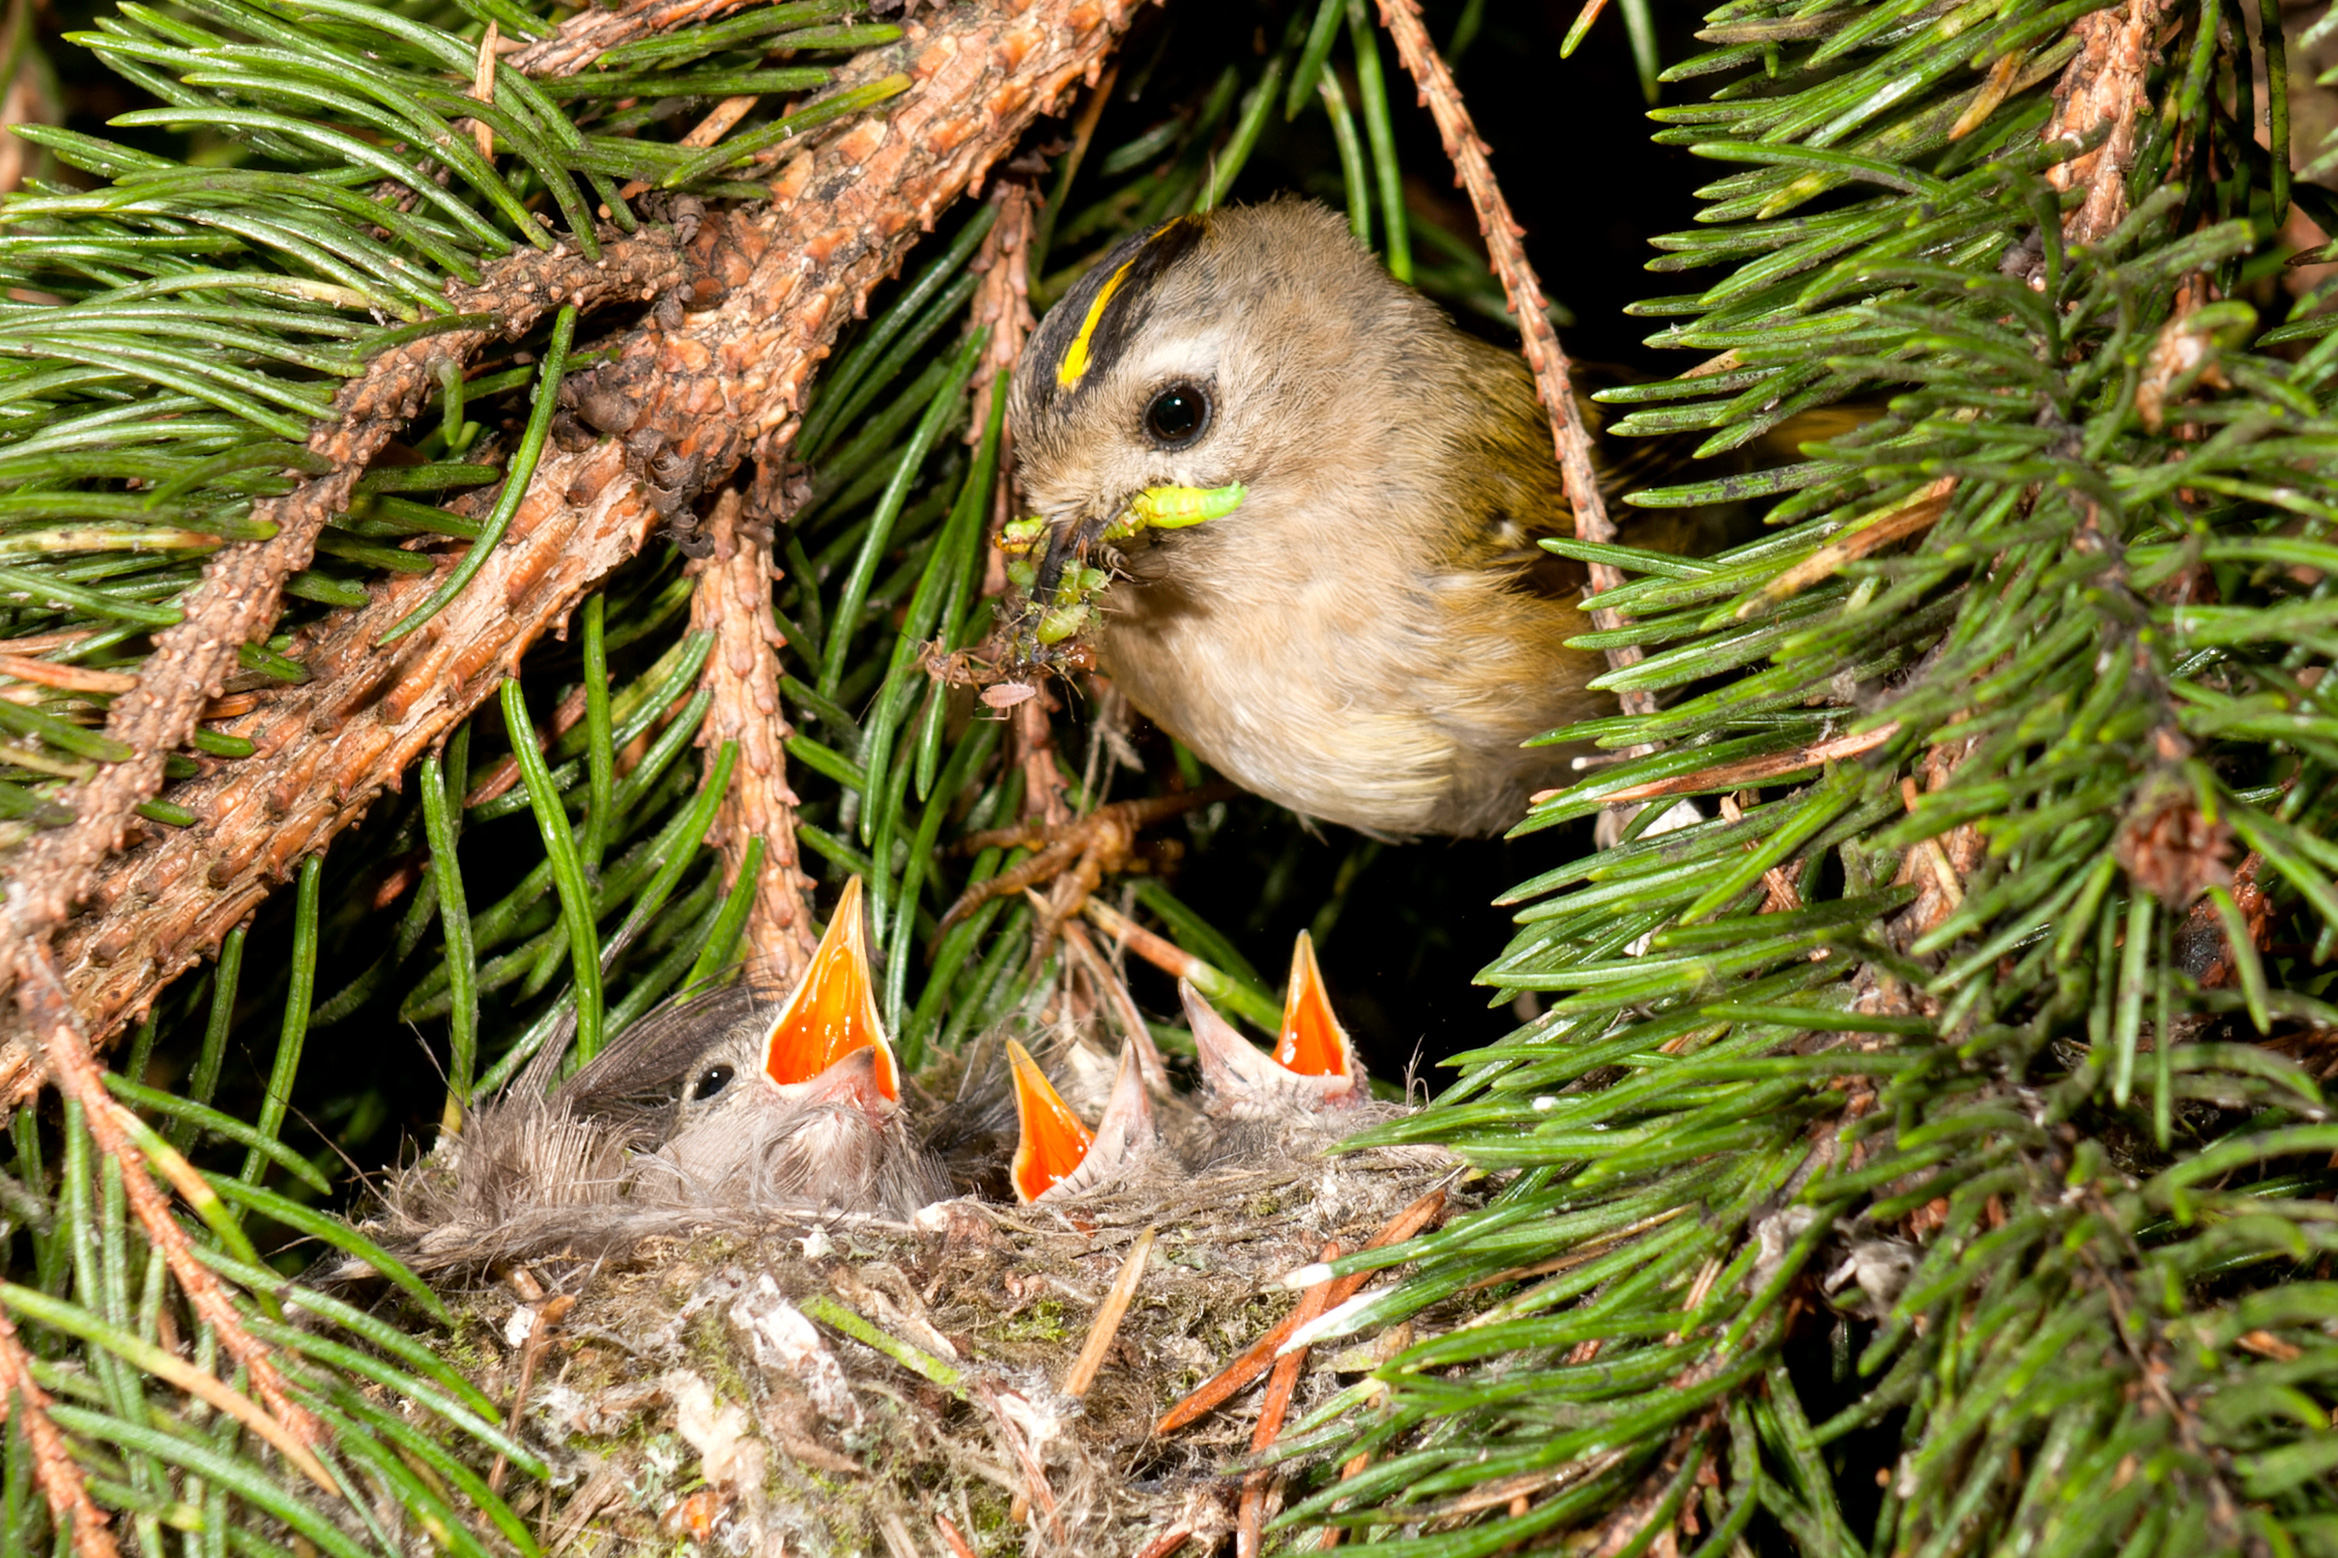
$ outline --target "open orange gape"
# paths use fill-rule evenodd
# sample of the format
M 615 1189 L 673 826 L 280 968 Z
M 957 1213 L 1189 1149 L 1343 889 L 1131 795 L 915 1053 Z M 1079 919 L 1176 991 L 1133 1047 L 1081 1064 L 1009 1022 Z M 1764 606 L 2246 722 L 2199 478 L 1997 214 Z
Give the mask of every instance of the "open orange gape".
M 876 1052 L 867 1064 L 873 1095 L 860 1101 L 875 1108 L 898 1104 L 901 1090 L 899 1070 L 877 1007 L 872 969 L 867 950 L 861 878 L 854 876 L 847 883 L 801 983 L 774 1016 L 763 1046 L 762 1069 L 771 1082 L 785 1089 L 808 1086 L 865 1048 Z
M 1280 1031 L 1271 1053 L 1252 1046 L 1189 985 L 1179 984 L 1200 1057 L 1203 1112 L 1219 1120 L 1296 1123 L 1298 1118 L 1346 1108 L 1369 1099 L 1369 1085 L 1348 1035 L 1332 1011 L 1310 938 L 1303 930 L 1297 939 Z M 1064 1198 L 1107 1185 L 1136 1165 L 1160 1144 L 1135 1044 L 1124 1047 L 1111 1099 L 1092 1133 L 1020 1043 L 1008 1042 L 1020 1127 L 1012 1174 L 1016 1195 L 1025 1203 Z
M 1280 1029 L 1271 1055 L 1255 1050 L 1191 985 L 1180 981 L 1180 992 L 1200 1057 L 1205 1111 L 1216 1117 L 1251 1121 L 1349 1107 L 1369 1099 L 1369 1084 L 1349 1037 L 1333 1013 L 1309 934 L 1302 930 L 1296 940 Z
M 1296 937 L 1280 1032 L 1272 1053 L 1274 1060 L 1289 1072 L 1302 1076 L 1332 1079 L 1349 1085 L 1325 1096 L 1324 1102 L 1348 1102 L 1348 1094 L 1362 1097 L 1363 1079 L 1348 1035 L 1333 1013 L 1309 932 L 1302 930 Z

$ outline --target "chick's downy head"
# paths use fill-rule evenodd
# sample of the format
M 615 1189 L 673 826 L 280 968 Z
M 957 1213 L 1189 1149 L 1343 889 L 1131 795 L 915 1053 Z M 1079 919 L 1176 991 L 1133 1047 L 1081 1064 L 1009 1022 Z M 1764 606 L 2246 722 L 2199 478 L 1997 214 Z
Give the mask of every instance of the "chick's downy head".
M 850 882 L 803 979 L 776 1010 L 745 997 L 692 1062 L 678 1094 L 672 1130 L 655 1155 L 693 1193 L 737 1201 L 806 1202 L 852 1210 L 914 1207 L 934 1189 L 903 1126 L 900 1070 L 877 1009 L 866 945 L 858 878 Z

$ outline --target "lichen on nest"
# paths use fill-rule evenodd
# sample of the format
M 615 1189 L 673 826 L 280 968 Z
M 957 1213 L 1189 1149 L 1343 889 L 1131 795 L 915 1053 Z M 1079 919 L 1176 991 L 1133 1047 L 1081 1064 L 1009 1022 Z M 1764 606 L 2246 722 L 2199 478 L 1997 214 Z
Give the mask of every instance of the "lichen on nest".
M 1454 1171 L 1443 1155 L 1384 1150 L 1330 1157 L 1298 1151 L 1054 1206 L 1005 1207 L 965 1198 L 933 1204 L 906 1223 L 868 1215 L 768 1216 L 751 1226 L 708 1224 L 588 1258 L 552 1254 L 445 1293 L 457 1323 L 431 1340 L 497 1401 L 521 1398 L 520 1431 L 554 1469 L 548 1486 L 520 1505 L 557 1553 L 618 1555 L 683 1544 L 730 1554 L 951 1554 L 939 1517 L 980 1555 L 1128 1552 L 1181 1525 L 1198 1553 L 1231 1529 L 1259 1401 L 1255 1385 L 1181 1432 L 1154 1434 L 1162 1413 L 1282 1319 L 1296 1298 L 1281 1281 L 1335 1241 L 1353 1251 Z M 1064 1391 L 1103 1300 L 1147 1228 L 1155 1237 L 1116 1335 L 1083 1396 Z M 1301 1377 L 1293 1419 L 1338 1390 L 1340 1367 L 1368 1368 L 1369 1348 L 1315 1362 Z

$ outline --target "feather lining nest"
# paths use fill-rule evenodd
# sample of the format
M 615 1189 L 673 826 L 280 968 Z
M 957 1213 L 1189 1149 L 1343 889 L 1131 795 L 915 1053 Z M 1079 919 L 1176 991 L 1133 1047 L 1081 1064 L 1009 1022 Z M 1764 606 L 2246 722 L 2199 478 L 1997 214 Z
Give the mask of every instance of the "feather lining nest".
M 877 1115 L 812 1091 L 785 1102 L 737 1087 L 770 1020 L 768 1003 L 741 984 L 662 1008 L 557 1086 L 559 1043 L 387 1187 L 368 1231 L 439 1289 L 458 1320 L 440 1350 L 512 1413 L 556 1475 L 525 1495 L 552 1551 L 616 1555 L 693 1541 L 723 1553 L 1059 1554 L 1131 1551 L 1179 1525 L 1206 1544 L 1233 1523 L 1261 1391 L 1255 1381 L 1182 1432 L 1155 1435 L 1162 1413 L 1260 1339 L 1298 1300 L 1281 1279 L 1321 1258 L 1328 1240 L 1356 1250 L 1459 1170 L 1441 1148 L 1331 1151 L 1349 1133 L 1403 1111 L 1384 1103 L 1214 1122 L 1161 1081 L 1160 1118 L 1092 1189 L 1023 1206 L 1002 1201 L 1009 1096 L 1001 1035 L 937 1062 Z M 1138 1089 L 1134 1070 L 1104 1061 L 1073 1024 L 1034 1037 L 1091 1119 L 1109 1090 Z M 1290 1407 L 1301 1415 L 1389 1355 L 1387 1336 L 1315 1360 Z M 1119 1318 L 1100 1324 L 1116 1282 L 1130 1292 Z
M 1265 1334 L 1297 1301 L 1280 1279 L 1317 1259 L 1329 1239 L 1353 1250 L 1456 1170 L 1449 1156 L 1415 1151 L 1245 1153 L 1201 1171 L 1148 1173 L 1065 1205 L 1002 1206 L 962 1197 L 926 1205 L 911 1218 L 715 1205 L 636 1205 L 612 1221 L 598 1187 L 628 1171 L 553 1118 L 526 1135 L 527 1163 L 453 1165 L 454 1180 L 482 1187 L 550 1166 L 573 1175 L 578 1204 L 529 1206 L 531 1253 L 487 1272 L 473 1259 L 444 1259 L 437 1270 L 457 1324 L 438 1345 L 492 1397 L 506 1402 L 529 1379 L 521 1430 L 556 1472 L 523 1506 L 559 1553 L 617 1556 L 689 1540 L 726 1554 L 835 1553 L 950 1558 L 938 1513 L 974 1552 L 989 1555 L 1129 1552 L 1181 1525 L 1201 1551 L 1231 1528 L 1261 1391 L 1255 1383 L 1183 1432 L 1154 1436 L 1160 1414 Z M 1104 1298 L 1146 1228 L 1156 1236 L 1125 1313 L 1084 1396 L 1064 1393 Z M 1388 1336 L 1319 1347 L 1290 1406 L 1293 1423 L 1389 1353 Z M 409 1196 L 398 1215 L 417 1221 L 432 1203 Z M 453 1229 L 435 1248 L 458 1254 L 467 1235 Z

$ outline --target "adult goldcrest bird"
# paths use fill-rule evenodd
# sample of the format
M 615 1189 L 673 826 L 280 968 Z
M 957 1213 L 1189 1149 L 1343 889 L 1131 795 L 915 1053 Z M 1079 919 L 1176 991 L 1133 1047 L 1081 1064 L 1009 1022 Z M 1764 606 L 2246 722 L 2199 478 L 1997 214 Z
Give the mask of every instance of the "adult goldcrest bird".
M 1097 562 L 1113 575 L 1083 631 L 1130 702 L 1225 775 L 1298 813 L 1386 838 L 1495 832 L 1519 820 L 1533 791 L 1560 782 L 1572 751 L 1520 743 L 1613 705 L 1586 685 L 1605 664 L 1564 641 L 1587 630 L 1582 571 L 1535 544 L 1573 531 L 1546 416 L 1520 357 L 1464 334 L 1431 302 L 1391 278 L 1334 213 L 1313 202 L 1288 199 L 1174 219 L 1116 247 L 1052 309 L 1027 346 L 1009 410 L 1022 486 L 1040 522 L 1022 532 L 1043 609 L 1073 573 Z

